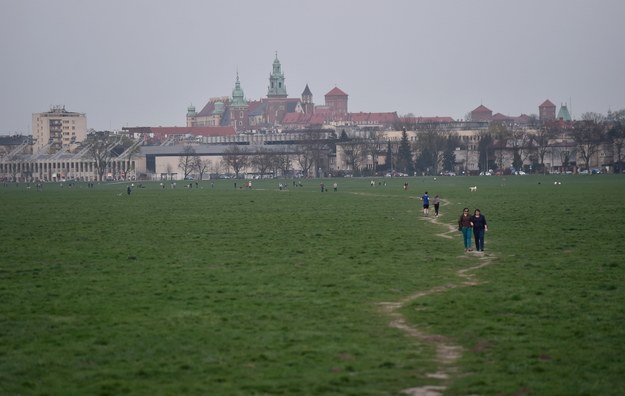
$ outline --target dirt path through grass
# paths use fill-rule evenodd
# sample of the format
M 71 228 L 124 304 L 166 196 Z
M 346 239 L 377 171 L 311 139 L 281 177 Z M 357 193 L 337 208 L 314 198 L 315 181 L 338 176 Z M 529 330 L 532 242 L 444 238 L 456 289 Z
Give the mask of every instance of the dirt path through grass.
M 434 294 L 443 293 L 449 290 L 461 287 L 477 286 L 481 281 L 471 272 L 492 264 L 496 257 L 492 254 L 472 253 L 459 255 L 457 259 L 465 259 L 473 256 L 479 256 L 479 264 L 456 271 L 460 281 L 433 287 L 429 289 L 418 291 L 396 302 L 383 302 L 379 304 L 383 313 L 391 318 L 390 326 L 401 330 L 408 336 L 422 343 L 434 346 L 436 350 L 436 356 L 437 372 L 427 374 L 427 378 L 437 379 L 437 385 L 429 385 L 406 389 L 401 392 L 413 396 L 440 396 L 458 373 L 457 363 L 463 352 L 462 347 L 453 343 L 453 341 L 444 335 L 430 334 L 407 322 L 406 318 L 399 312 L 403 307 L 417 299 Z M 435 235 L 452 240 L 458 233 L 456 222 L 450 224 L 439 221 L 442 216 L 435 217 L 432 210 L 430 216 L 424 216 L 420 213 L 420 220 L 424 220 L 436 225 L 444 226 L 448 230 Z M 448 205 L 448 201 L 441 199 L 441 206 Z M 462 244 L 459 240 L 457 246 L 461 249 Z

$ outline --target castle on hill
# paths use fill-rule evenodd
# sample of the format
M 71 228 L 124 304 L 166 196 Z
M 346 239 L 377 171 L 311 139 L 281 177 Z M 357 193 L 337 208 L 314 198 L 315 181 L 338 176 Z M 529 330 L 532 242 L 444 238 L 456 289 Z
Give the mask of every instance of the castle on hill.
M 324 95 L 325 103 L 321 105 L 315 105 L 310 87 L 306 84 L 300 97 L 292 98 L 288 96 L 284 73 L 276 53 L 269 79 L 269 83 L 266 97 L 256 100 L 247 100 L 244 93 L 238 73 L 231 96 L 211 98 L 198 113 L 193 105 L 187 109 L 186 122 L 186 127 L 232 127 L 238 133 L 287 129 L 320 128 L 324 125 L 336 125 L 340 123 L 355 123 L 352 118 L 369 123 L 376 123 L 382 119 L 394 121 L 398 118 L 396 113 L 365 113 L 366 117 L 361 113 L 350 114 L 348 110 L 348 94 L 336 86 Z

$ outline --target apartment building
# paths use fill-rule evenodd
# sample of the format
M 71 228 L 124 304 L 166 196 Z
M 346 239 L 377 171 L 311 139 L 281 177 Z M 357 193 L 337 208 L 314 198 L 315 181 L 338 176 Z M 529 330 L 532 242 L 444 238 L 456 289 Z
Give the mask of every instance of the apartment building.
M 61 150 L 73 149 L 87 137 L 87 123 L 85 113 L 70 112 L 66 110 L 64 106 L 51 106 L 50 111 L 42 113 L 32 113 L 32 131 L 34 150 L 35 152 L 44 151 L 55 152 Z

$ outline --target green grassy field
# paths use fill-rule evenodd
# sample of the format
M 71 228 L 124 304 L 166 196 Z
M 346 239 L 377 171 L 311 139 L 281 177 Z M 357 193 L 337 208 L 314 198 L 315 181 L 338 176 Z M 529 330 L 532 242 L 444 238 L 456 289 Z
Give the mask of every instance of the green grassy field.
M 253 190 L 234 188 L 232 180 L 203 181 L 198 188 L 161 189 L 155 182 L 126 195 L 126 184 L 99 184 L 94 187 L 47 184 L 41 192 L 22 184 L 0 188 L 0 395 L 397 395 L 407 389 L 437 385 L 447 395 L 625 395 L 625 221 L 625 178 L 620 175 L 576 176 L 445 177 L 377 179 L 373 188 L 369 179 L 338 179 L 338 192 L 320 192 L 319 180 L 304 181 L 304 186 L 278 190 L 278 180 L 255 181 Z M 481 209 L 489 223 L 484 256 L 464 252 L 459 232 L 447 233 L 465 206 Z M 424 221 L 418 197 L 426 190 L 445 199 L 437 222 Z M 417 337 L 392 325 L 381 303 L 398 303 L 396 312 L 416 331 L 432 337 Z M 462 348 L 457 359 L 444 363 L 437 354 L 437 338 Z M 489 264 L 471 271 L 476 284 L 464 286 L 458 272 L 481 264 Z M 444 367 L 449 378 L 430 376 Z M 409 191 L 401 189 L 407 179 Z

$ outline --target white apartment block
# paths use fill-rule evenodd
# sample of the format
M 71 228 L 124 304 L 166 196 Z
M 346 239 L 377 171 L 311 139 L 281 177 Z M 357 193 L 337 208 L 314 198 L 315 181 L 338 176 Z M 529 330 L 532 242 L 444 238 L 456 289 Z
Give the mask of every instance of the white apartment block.
M 32 113 L 32 134 L 33 138 L 34 152 L 51 149 L 50 151 L 55 152 L 61 150 L 73 149 L 87 137 L 87 123 L 85 113 L 67 112 L 64 106 L 53 106 L 47 113 Z

